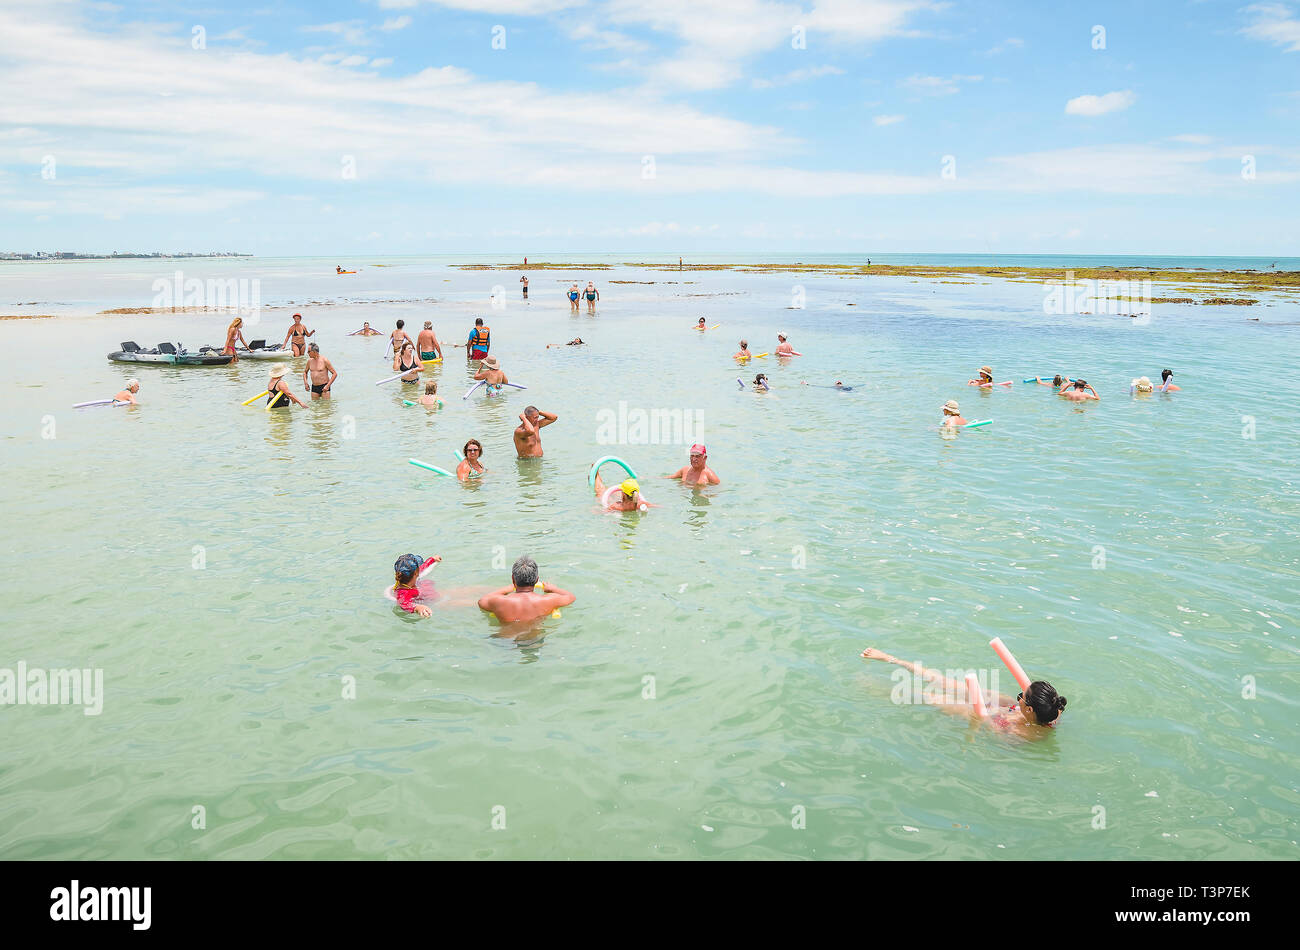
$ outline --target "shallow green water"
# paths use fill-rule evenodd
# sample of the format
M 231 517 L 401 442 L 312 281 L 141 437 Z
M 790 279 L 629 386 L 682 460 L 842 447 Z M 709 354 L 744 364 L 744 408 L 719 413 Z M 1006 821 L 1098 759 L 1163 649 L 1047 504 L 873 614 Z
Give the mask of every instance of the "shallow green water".
M 341 375 L 335 400 L 284 416 L 237 404 L 265 387 L 266 363 L 205 371 L 113 366 L 103 356 L 122 340 L 219 342 L 223 316 L 139 316 L 0 322 L 5 412 L 0 666 L 102 667 L 107 698 L 98 718 L 71 707 L 1 707 L 0 855 L 9 858 L 612 857 L 993 858 L 1033 853 L 1068 858 L 1292 858 L 1296 856 L 1300 492 L 1295 413 L 1278 394 L 1297 344 L 1293 303 L 1258 311 L 1164 307 L 1143 327 L 1118 317 L 1044 317 L 1039 287 L 803 278 L 808 307 L 792 311 L 790 277 L 739 275 L 592 273 L 605 295 L 597 318 L 569 317 L 560 275 L 534 274 L 529 306 L 516 299 L 515 275 L 396 268 L 349 286 L 350 300 L 303 310 Z M 858 658 L 868 644 L 933 666 L 1000 671 L 1002 692 L 1016 692 L 986 644 L 995 634 L 1070 700 L 1062 725 L 1042 742 L 1022 743 L 929 707 L 892 704 L 890 669 Z M 478 590 L 506 583 L 508 562 L 526 552 L 579 600 L 526 645 L 502 639 L 475 607 L 444 607 L 422 622 L 399 615 L 381 595 L 396 555 L 441 553 L 440 586 Z M 443 414 L 403 407 L 378 339 L 345 338 L 365 318 L 387 332 L 397 315 L 459 341 L 482 313 L 510 378 L 531 387 L 498 401 L 460 399 L 469 378 L 458 356 L 439 372 Z M 654 478 L 686 463 L 686 445 L 598 444 L 599 412 L 627 409 L 697 412 L 721 486 L 700 494 Z M 658 508 L 642 516 L 598 513 L 586 488 L 586 466 L 607 452 L 627 458 Z M 482 440 L 490 476 L 467 488 L 407 466 L 410 455 L 444 466 L 469 436 Z M 514 461 L 509 432 L 529 401 L 558 414 L 540 463 Z M 1019 378 L 1060 367 L 1097 385 L 1102 403 L 1078 409 Z M 784 328 L 804 358 L 738 371 L 729 358 L 740 335 L 768 350 Z M 142 379 L 141 408 L 71 411 L 71 403 L 111 394 L 132 373 Z M 944 440 L 934 428 L 946 398 L 994 425 Z M 266 299 L 325 300 L 333 287 L 318 280 L 296 297 L 290 267 L 266 274 Z M 1169 365 L 1185 391 L 1133 400 L 1128 380 Z M 1009 392 L 977 393 L 963 384 L 982 362 L 1018 383 Z M 60 300 L 55 279 L 26 293 L 5 287 L 8 300 Z M 737 390 L 761 368 L 773 377 L 768 397 Z M 506 310 L 487 308 L 488 284 L 510 287 Z M 262 315 L 279 339 L 292 309 Z M 723 326 L 704 335 L 689 329 L 701 313 Z M 437 304 L 359 303 L 372 299 L 437 298 Z M 543 350 L 580 333 L 591 347 Z M 797 384 L 853 383 L 852 394 Z

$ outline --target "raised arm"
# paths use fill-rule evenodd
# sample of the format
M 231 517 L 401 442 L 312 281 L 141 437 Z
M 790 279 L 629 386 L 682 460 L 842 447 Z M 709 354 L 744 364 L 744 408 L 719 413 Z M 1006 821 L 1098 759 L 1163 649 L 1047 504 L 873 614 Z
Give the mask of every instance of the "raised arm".
M 537 410 L 541 419 L 535 428 L 539 429 L 555 422 L 558 418 L 556 414 L 540 410 Z

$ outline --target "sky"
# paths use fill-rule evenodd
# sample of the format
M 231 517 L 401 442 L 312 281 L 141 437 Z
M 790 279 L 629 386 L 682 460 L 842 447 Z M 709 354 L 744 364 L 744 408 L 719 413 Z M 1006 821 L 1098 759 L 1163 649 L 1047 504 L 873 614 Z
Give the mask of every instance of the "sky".
M 325 256 L 478 252 L 546 258 L 576 252 L 1076 253 L 1300 256 L 1300 2 L 991 3 L 932 0 L 376 0 L 303 3 L 0 2 L 0 251 L 239 251 L 262 255 Z

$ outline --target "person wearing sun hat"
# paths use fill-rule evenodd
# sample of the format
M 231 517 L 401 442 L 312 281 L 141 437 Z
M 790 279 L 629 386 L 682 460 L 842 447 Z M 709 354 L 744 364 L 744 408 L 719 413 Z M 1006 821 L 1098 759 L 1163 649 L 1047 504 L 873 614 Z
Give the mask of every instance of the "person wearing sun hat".
M 947 427 L 962 426 L 967 424 L 967 420 L 961 415 L 958 400 L 950 399 L 943 405 L 942 410 L 944 418 L 942 425 Z
M 1152 394 L 1155 388 L 1150 378 L 1143 376 L 1131 381 L 1131 391 L 1141 394 Z
M 993 374 L 992 368 L 988 365 L 985 365 L 980 368 L 977 379 L 968 380 L 968 385 L 975 385 L 983 387 L 988 387 L 994 385 Z
M 702 444 L 697 443 L 690 447 L 689 456 L 689 464 L 681 468 L 676 472 L 666 477 L 672 479 L 680 479 L 685 485 L 715 485 L 720 484 L 720 478 L 707 464 L 707 448 Z
M 290 400 L 302 407 L 306 405 L 294 395 L 283 381 L 289 370 L 285 363 L 277 363 L 272 366 L 269 381 L 267 385 L 267 408 L 287 408 Z
M 496 356 L 488 355 L 483 358 L 479 369 L 473 379 L 486 381 L 485 395 L 499 395 L 502 391 L 503 387 L 508 381 L 506 374 L 501 368 L 500 361 Z

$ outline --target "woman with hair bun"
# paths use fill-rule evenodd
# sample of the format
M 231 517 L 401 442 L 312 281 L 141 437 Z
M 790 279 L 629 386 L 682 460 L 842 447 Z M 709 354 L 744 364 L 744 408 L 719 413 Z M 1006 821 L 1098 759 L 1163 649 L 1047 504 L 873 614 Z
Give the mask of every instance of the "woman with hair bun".
M 1057 725 L 1068 701 L 1049 683 L 1042 680 L 1031 682 L 1028 689 L 1019 693 L 1014 699 L 993 693 L 984 697 L 989 712 L 988 721 L 999 730 L 1016 733 L 1026 738 L 1035 738 L 1044 735 L 1037 727 L 1052 727 Z M 922 664 L 901 660 L 875 648 L 868 648 L 860 655 L 865 658 L 892 663 L 910 671 L 924 683 L 921 696 L 912 697 L 912 702 L 940 705 L 949 711 L 977 717 L 978 713 L 966 694 L 966 683 L 944 676 L 940 670 L 923 668 Z

